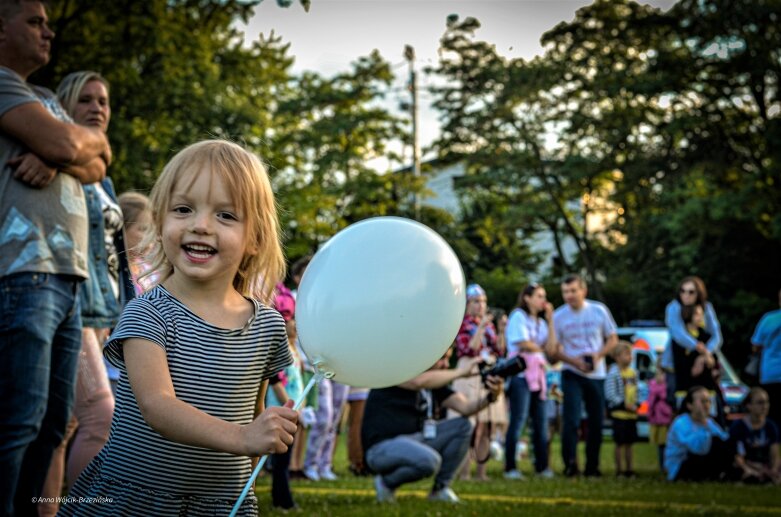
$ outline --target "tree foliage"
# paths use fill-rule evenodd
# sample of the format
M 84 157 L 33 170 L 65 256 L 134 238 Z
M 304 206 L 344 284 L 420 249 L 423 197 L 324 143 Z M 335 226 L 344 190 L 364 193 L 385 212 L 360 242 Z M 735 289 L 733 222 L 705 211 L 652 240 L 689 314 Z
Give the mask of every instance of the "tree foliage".
M 281 209 L 289 260 L 313 251 L 325 240 L 347 224 L 373 215 L 404 214 L 413 193 L 421 189 L 420 182 L 371 167 L 372 160 L 385 156 L 387 169 L 395 163 L 388 149 L 389 142 L 406 138 L 402 122 L 379 105 L 393 78 L 389 64 L 376 52 L 356 60 L 351 69 L 327 78 L 313 72 L 294 74 L 288 44 L 272 33 L 249 41 L 237 28 L 237 21 L 247 21 L 258 2 L 230 0 L 152 0 L 141 2 L 98 0 L 90 2 L 65 1 L 55 4 L 49 13 L 58 36 L 50 64 L 31 80 L 52 87 L 67 73 L 85 68 L 101 72 L 111 83 L 112 120 L 109 134 L 116 159 L 110 171 L 119 191 L 133 189 L 147 192 L 171 155 L 186 145 L 205 138 L 220 137 L 238 141 L 266 160 Z
M 729 344 L 742 347 L 759 315 L 773 305 L 781 280 L 781 200 L 779 156 L 781 38 L 779 28 L 780 4 L 772 1 L 682 0 L 666 13 L 631 1 L 598 0 L 578 11 L 574 20 L 555 26 L 541 37 L 545 54 L 531 61 L 504 58 L 492 44 L 478 39 L 479 21 L 450 18 L 442 40 L 442 57 L 434 72 L 448 79 L 438 91 L 436 105 L 442 112 L 444 131 L 437 145 L 444 159 L 465 161 L 468 176 L 461 191 L 464 204 L 491 198 L 493 203 L 510 205 L 506 217 L 523 238 L 546 229 L 558 244 L 563 237 L 573 239 L 578 249 L 578 263 L 564 265 L 569 269 L 583 268 L 622 322 L 637 317 L 661 317 L 664 305 L 674 294 L 674 286 L 684 275 L 697 274 L 707 281 Z

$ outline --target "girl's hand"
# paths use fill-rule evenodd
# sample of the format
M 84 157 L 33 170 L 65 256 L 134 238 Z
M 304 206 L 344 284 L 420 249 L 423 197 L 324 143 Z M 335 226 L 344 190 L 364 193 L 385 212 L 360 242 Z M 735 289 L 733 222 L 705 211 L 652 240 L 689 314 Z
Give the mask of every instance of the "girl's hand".
M 554 310 L 553 304 L 549 302 L 545 302 L 544 309 L 545 316 L 547 321 L 552 321 L 552 317 Z
M 251 423 L 240 428 L 240 437 L 243 448 L 247 456 L 258 456 L 267 454 L 282 453 L 286 452 L 293 442 L 293 438 L 297 430 L 298 412 L 293 410 L 294 400 L 288 400 L 284 406 L 267 408 Z

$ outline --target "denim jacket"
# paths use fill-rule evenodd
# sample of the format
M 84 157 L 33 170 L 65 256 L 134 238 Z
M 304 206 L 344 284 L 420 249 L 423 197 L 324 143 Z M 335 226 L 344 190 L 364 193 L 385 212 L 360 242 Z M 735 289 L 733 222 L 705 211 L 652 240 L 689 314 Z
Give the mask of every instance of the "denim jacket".
M 135 296 L 125 248 L 123 231 L 117 232 L 114 239 L 119 261 L 119 300 L 114 296 L 109 277 L 107 255 L 104 239 L 104 219 L 101 202 L 96 188 L 94 184 L 83 186 L 85 194 L 89 220 L 89 255 L 88 259 L 89 279 L 81 283 L 80 292 L 80 299 L 82 320 L 85 327 L 100 328 L 111 328 L 116 325 L 122 309 L 127 302 Z M 116 202 L 116 197 L 112 182 L 108 177 L 100 183 L 110 198 Z

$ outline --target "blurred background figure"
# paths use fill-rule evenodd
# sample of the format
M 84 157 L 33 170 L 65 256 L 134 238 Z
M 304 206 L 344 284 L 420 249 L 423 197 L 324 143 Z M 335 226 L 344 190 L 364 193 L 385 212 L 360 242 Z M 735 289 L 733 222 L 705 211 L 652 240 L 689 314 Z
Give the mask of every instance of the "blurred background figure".
M 767 417 L 771 402 L 766 391 L 759 387 L 754 387 L 750 391 L 746 401 L 748 412 L 747 416 L 733 423 L 730 431 L 730 435 L 736 447 L 735 461 L 740 471 L 740 479 L 745 482 L 754 483 L 768 483 L 781 484 L 781 458 L 779 454 L 779 442 L 781 438 L 777 425 Z
M 88 263 L 90 278 L 80 285 L 79 298 L 83 325 L 74 410 L 65 438 L 53 455 L 43 493 L 44 497 L 60 496 L 64 476 L 70 486 L 108 440 L 114 407 L 114 398 L 109 376 L 102 354 L 102 346 L 119 317 L 123 305 L 135 295 L 128 263 L 123 228 L 123 216 L 115 195 L 112 180 L 108 177 L 99 182 L 83 185 L 89 218 L 89 246 Z M 90 71 L 81 71 L 67 75 L 57 89 L 57 97 L 75 123 L 107 131 L 111 115 L 108 83 L 100 74 Z M 59 505 L 55 503 L 39 503 L 39 515 L 54 515 Z M 113 378 L 118 379 L 118 371 L 112 370 Z
M 466 291 L 467 300 L 465 316 L 456 338 L 456 347 L 457 367 L 461 368 L 475 358 L 479 358 L 486 363 L 493 363 L 502 356 L 503 351 L 499 349 L 496 330 L 493 324 L 493 314 L 487 311 L 487 295 L 479 284 L 469 284 Z M 472 459 L 477 462 L 476 477 L 480 480 L 487 480 L 486 464 L 490 457 L 490 444 L 493 422 L 506 422 L 507 418 L 503 395 L 499 394 L 499 399 L 487 409 L 479 412 L 470 418 L 474 426 L 474 434 L 472 440 L 472 446 L 460 473 L 461 479 L 469 479 Z M 473 402 L 485 397 L 488 392 L 483 385 L 480 377 L 476 375 L 456 379 L 453 383 L 453 390 L 464 395 L 468 401 Z M 448 411 L 448 417 L 460 417 L 459 411 Z
M 554 476 L 549 467 L 547 428 L 548 422 L 546 407 L 547 389 L 545 349 L 555 343 L 555 332 L 553 328 L 553 306 L 547 301 L 545 289 L 537 284 L 531 284 L 523 288 L 518 296 L 516 307 L 511 313 L 506 328 L 507 356 L 512 357 L 520 354 L 526 362 L 526 370 L 510 379 L 508 389 L 510 412 L 510 421 L 505 439 L 505 460 L 504 477 L 508 479 L 521 479 L 522 475 L 516 464 L 516 446 L 528 418 L 531 417 L 535 472 L 539 475 L 548 478 Z

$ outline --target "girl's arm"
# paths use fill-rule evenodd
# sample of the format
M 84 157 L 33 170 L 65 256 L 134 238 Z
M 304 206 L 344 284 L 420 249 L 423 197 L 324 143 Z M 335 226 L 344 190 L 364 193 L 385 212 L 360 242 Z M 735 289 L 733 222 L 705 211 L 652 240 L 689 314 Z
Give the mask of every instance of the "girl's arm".
M 247 456 L 286 452 L 296 430 L 297 413 L 288 407 L 277 407 L 266 410 L 256 419 L 246 425 L 231 423 L 208 414 L 180 400 L 176 396 L 168 367 L 165 351 L 155 343 L 144 339 L 133 338 L 123 341 L 124 355 L 130 382 L 141 413 L 148 424 L 164 437 L 175 442 Z
M 553 319 L 553 305 L 547 302 L 545 309 L 548 332 L 547 340 L 544 347 L 544 350 L 549 359 L 555 356 L 557 340 Z
M 278 382 L 272 385 L 272 389 L 278 401 L 284 405 L 290 399 L 286 391 L 281 382 Z
M 526 341 L 515 342 L 514 345 L 520 352 L 531 353 L 541 352 L 544 350 L 538 345 L 530 340 L 524 340 Z
M 705 308 L 705 316 L 706 330 L 711 334 L 711 338 L 707 341 L 707 349 L 711 352 L 716 352 L 721 346 L 723 341 L 719 322 L 712 304 L 708 302 Z

